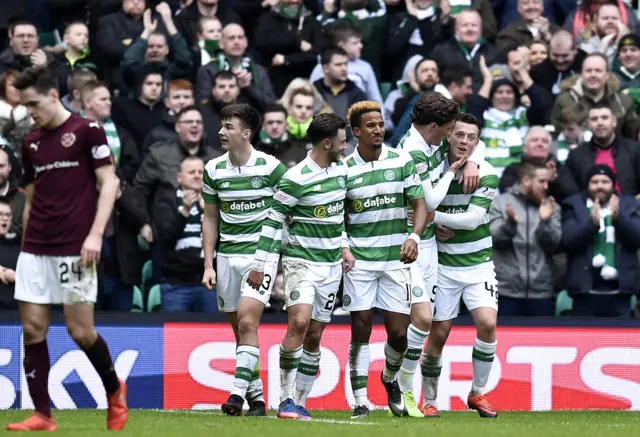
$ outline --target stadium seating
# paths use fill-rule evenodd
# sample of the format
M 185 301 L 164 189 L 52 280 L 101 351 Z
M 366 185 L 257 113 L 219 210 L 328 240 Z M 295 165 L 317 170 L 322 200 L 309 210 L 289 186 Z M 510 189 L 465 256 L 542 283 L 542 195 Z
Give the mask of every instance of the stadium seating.
M 137 286 L 133 286 L 133 298 L 132 307 L 131 311 L 134 312 L 141 313 L 139 312 L 144 312 L 144 299 L 142 290 Z
M 160 285 L 155 285 L 150 288 L 147 299 L 146 311 L 150 313 L 153 312 L 159 312 L 161 308 L 161 292 Z
M 566 290 L 562 290 L 558 295 L 556 299 L 556 304 L 555 313 L 557 317 L 570 313 L 573 307 L 573 299 L 571 298 Z

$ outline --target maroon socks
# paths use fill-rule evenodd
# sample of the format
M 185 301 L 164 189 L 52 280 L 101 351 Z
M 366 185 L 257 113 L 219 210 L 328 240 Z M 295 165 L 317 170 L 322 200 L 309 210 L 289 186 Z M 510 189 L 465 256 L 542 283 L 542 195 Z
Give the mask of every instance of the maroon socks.
M 114 368 L 113 362 L 107 345 L 103 338 L 99 334 L 96 341 L 89 349 L 84 351 L 102 381 L 107 395 L 115 393 L 120 388 L 120 383 Z
M 34 404 L 36 411 L 50 418 L 51 414 L 50 400 L 48 392 L 48 380 L 50 368 L 50 359 L 46 340 L 40 343 L 25 345 L 25 349 L 24 368 L 30 394 Z

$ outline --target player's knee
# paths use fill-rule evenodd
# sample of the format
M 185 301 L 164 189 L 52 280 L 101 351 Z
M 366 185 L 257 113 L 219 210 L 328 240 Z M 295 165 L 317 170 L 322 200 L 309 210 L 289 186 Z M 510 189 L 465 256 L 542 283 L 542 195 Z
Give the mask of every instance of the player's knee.
M 414 326 L 418 329 L 422 331 L 426 332 L 430 331 L 432 323 L 432 315 L 429 313 L 420 313 L 413 315 L 412 313 L 411 321 Z
M 443 346 L 446 342 L 449 334 L 451 324 L 445 322 L 443 323 L 433 323 L 432 325 L 428 342 L 438 348 Z
M 495 318 L 484 318 L 477 321 L 476 326 L 478 337 L 484 340 L 493 341 L 489 339 L 491 339 L 495 337 L 496 326 L 496 322 Z
M 256 333 L 258 329 L 258 321 L 253 317 L 246 315 L 238 319 L 238 333 L 240 337 L 247 335 Z
M 81 349 L 85 350 L 91 347 L 95 343 L 96 337 L 96 332 L 92 329 L 88 329 L 78 324 L 67 324 L 67 330 L 69 334 L 74 341 Z
M 46 323 L 36 317 L 31 317 L 22 315 L 23 323 L 23 335 L 25 344 L 29 344 L 38 343 L 44 341 L 46 338 L 47 329 L 48 327 Z
M 309 324 L 309 320 L 305 316 L 304 314 L 298 313 L 289 318 L 289 329 L 293 334 L 298 335 L 305 335 Z
M 395 328 L 387 330 L 387 341 L 394 349 L 399 351 L 406 349 L 407 345 L 407 333 L 405 328 L 404 331 L 401 327 Z

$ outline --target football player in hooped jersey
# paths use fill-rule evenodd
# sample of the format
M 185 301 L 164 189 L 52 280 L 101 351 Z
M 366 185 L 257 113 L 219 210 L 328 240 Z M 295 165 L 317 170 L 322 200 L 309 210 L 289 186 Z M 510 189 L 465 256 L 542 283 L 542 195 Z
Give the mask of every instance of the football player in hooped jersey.
M 453 320 L 457 317 L 461 298 L 473 316 L 477 332 L 472 354 L 473 382 L 467 401 L 469 408 L 477 410 L 481 417 L 494 418 L 498 415 L 485 396 L 485 389 L 491 369 L 496 349 L 496 328 L 498 305 L 498 293 L 492 257 L 492 244 L 488 213 L 498 185 L 497 172 L 488 162 L 480 162 L 478 188 L 472 193 L 466 195 L 458 182 L 462 171 L 457 171 L 453 178 L 442 179 L 441 183 L 449 183 L 447 193 L 437 209 L 434 218 L 435 223 L 447 228 L 448 235 L 438 235 L 438 283 L 432 327 L 423 358 L 424 404 L 425 416 L 434 417 L 438 415 L 436 405 L 438 380 L 441 370 L 441 354 L 451 329 Z M 478 144 L 481 124 L 472 114 L 459 114 L 448 136 L 450 147 L 443 171 L 447 172 L 450 165 L 466 157 Z
M 313 119 L 307 132 L 313 146 L 306 159 L 287 171 L 278 186 L 268 218 L 264 223 L 252 270 L 248 277 L 248 283 L 258 290 L 263 280 L 263 271 L 267 255 L 274 246 L 274 235 L 282 226 L 285 219 L 290 218 L 287 235 L 287 244 L 283 256 L 283 265 L 288 324 L 287 332 L 280 347 L 280 402 L 278 413 L 279 418 L 309 420 L 311 416 L 304 406 L 319 369 L 320 357 L 320 339 L 325 326 L 329 323 L 343 271 L 353 267 L 353 257 L 342 252 L 342 233 L 344 229 L 344 204 L 347 170 L 340 158 L 346 149 L 346 122 L 334 114 L 321 114 Z
M 464 193 L 471 193 L 476 190 L 478 182 L 478 164 L 484 161 L 484 145 L 480 142 L 470 156 L 466 155 L 450 165 L 447 172 L 443 172 L 449 144 L 442 141 L 453 125 L 458 114 L 458 104 L 436 92 L 427 92 L 422 94 L 414 106 L 412 116 L 413 124 L 398 146 L 412 156 L 422 183 L 428 210 L 434 211 L 446 195 L 451 181 L 461 168 L 465 168 L 459 183 L 464 183 Z M 412 294 L 411 323 L 407 332 L 408 346 L 398 377 L 399 385 L 404 397 L 408 415 L 412 417 L 429 417 L 438 411 L 427 407 L 422 411 L 418 409 L 417 402 L 413 393 L 413 380 L 420 356 L 431 326 L 433 305 L 436 292 L 438 271 L 437 252 L 434 223 L 430 223 L 422 234 L 417 262 L 411 265 L 412 271 Z M 427 363 L 423 355 L 423 366 Z
M 228 400 L 221 407 L 225 414 L 235 416 L 240 415 L 246 398 L 249 405 L 248 416 L 265 416 L 266 412 L 260 373 L 258 339 L 258 326 L 265 306 L 269 300 L 277 272 L 280 243 L 280 231 L 273 236 L 277 243 L 266 258 L 264 279 L 257 290 L 252 289 L 245 281 L 258 245 L 262 223 L 266 218 L 276 186 L 287 168 L 272 156 L 254 149 L 250 141 L 261 125 L 260 114 L 247 104 L 227 105 L 221 112 L 221 125 L 220 134 L 222 147 L 229 152 L 207 163 L 203 177 L 203 197 L 205 201 L 205 209 L 202 227 L 205 264 L 203 283 L 210 290 L 217 284 L 219 310 L 226 313 L 235 335 L 237 344 L 235 377 L 232 391 Z M 213 268 L 213 262 L 218 234 L 221 238 L 217 256 L 217 275 Z
M 28 196 L 24 214 L 25 229 L 22 250 L 17 262 L 16 273 L 15 299 L 19 301 L 24 341 L 24 371 L 36 412 L 24 421 L 8 425 L 7 430 L 28 431 L 55 431 L 57 426 L 51 414 L 48 387 L 50 360 L 46 338 L 50 316 L 50 304 L 63 304 L 67 329 L 74 341 L 84 351 L 103 383 L 108 398 L 107 427 L 111 430 L 122 430 L 127 422 L 126 384 L 117 377 L 107 345 L 95 329 L 93 314 L 98 288 L 96 266 L 99 261 L 104 233 L 118 193 L 119 186 L 105 132 L 100 126 L 66 110 L 60 100 L 56 79 L 49 70 L 33 67 L 23 71 L 14 84 L 20 92 L 21 103 L 26 106 L 37 127 L 25 137 L 22 148 L 23 178 Z
M 385 131 L 380 104 L 367 101 L 354 104 L 349 110 L 348 122 L 358 141 L 357 149 L 344 160 L 348 168 L 347 191 L 345 207 L 347 217 L 344 247 L 356 260 L 356 266 L 345 275 L 343 307 L 351 312 L 351 331 L 352 337 L 349 351 L 350 373 L 355 402 L 352 419 L 368 417 L 367 385 L 369 362 L 369 340 L 372 329 L 373 308 L 382 309 L 387 336 L 384 352 L 386 360 L 381 378 L 387 392 L 389 408 L 396 415 L 406 415 L 404 400 L 395 377 L 401 366 L 407 345 L 407 333 L 411 303 L 411 277 L 409 264 L 414 262 L 418 255 L 418 246 L 428 218 L 423 188 L 411 156 L 406 151 L 390 148 L 383 143 Z M 411 204 L 414 213 L 412 234 L 407 235 L 407 204 Z

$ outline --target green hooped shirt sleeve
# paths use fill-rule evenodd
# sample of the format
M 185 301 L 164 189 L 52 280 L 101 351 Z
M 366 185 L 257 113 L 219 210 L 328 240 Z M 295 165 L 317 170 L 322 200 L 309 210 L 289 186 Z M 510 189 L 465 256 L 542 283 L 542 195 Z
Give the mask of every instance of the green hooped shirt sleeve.
M 495 197 L 499 182 L 499 178 L 494 174 L 481 177 L 479 183 L 478 187 L 474 192 L 470 200 L 471 204 L 479 206 L 489 211 L 492 202 Z
M 202 195 L 205 203 L 210 204 L 218 204 L 218 196 L 216 191 L 215 191 L 213 179 L 209 175 L 208 169 L 205 169 L 203 176 L 203 190 Z
M 417 199 L 424 198 L 424 190 L 423 190 L 420 177 L 417 172 L 416 167 L 413 160 L 409 159 L 405 164 L 403 168 L 404 192 L 405 200 L 409 201 Z
M 269 176 L 269 186 L 272 187 L 277 188 L 277 187 L 283 176 L 287 171 L 288 170 L 286 166 L 280 162 L 279 162 L 277 166 L 276 166 Z
M 255 256 L 255 260 L 252 269 L 258 271 L 263 271 L 268 255 L 276 250 L 276 244 L 274 239 L 278 230 L 282 227 L 283 222 L 297 204 L 302 194 L 302 187 L 289 179 L 285 177 L 280 180 L 268 214 L 263 224 L 259 241 Z
M 413 150 L 409 152 L 412 158 L 417 172 L 419 176 L 421 181 L 425 181 L 429 179 L 429 169 L 428 160 L 426 155 L 423 151 L 417 150 Z

